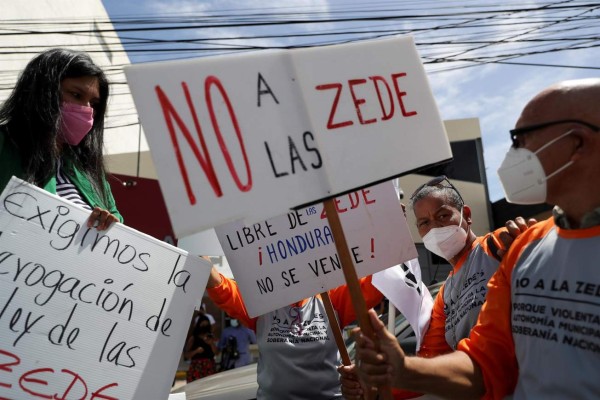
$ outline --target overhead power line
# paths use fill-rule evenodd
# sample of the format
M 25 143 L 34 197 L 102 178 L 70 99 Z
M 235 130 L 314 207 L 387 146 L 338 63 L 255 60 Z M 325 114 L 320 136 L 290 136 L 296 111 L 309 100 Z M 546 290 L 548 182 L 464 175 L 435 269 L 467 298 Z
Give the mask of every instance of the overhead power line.
M 555 68 L 600 69 L 593 65 L 574 65 L 568 62 L 541 62 L 536 56 L 596 49 L 600 44 L 600 2 L 574 0 L 526 2 L 513 0 L 494 3 L 471 0 L 456 2 L 429 0 L 398 1 L 378 0 L 354 5 L 338 6 L 279 6 L 267 8 L 239 7 L 228 9 L 163 14 L 159 16 L 141 15 L 114 16 L 110 19 L 82 17 L 4 19 L 0 29 L 0 57 L 22 57 L 24 61 L 46 48 L 46 36 L 52 35 L 53 39 L 80 37 L 82 44 L 76 47 L 92 54 L 107 53 L 107 45 L 113 54 L 126 53 L 133 62 L 182 59 L 262 49 L 289 49 L 366 40 L 397 35 L 413 34 L 419 52 L 429 72 L 438 74 L 465 68 L 475 68 L 490 64 Z M 106 68 L 118 96 L 130 94 L 122 73 L 124 65 L 115 63 Z M 0 98 L 4 98 L 12 88 L 19 72 L 4 69 L 0 74 Z M 134 110 L 114 110 L 116 115 L 133 115 Z

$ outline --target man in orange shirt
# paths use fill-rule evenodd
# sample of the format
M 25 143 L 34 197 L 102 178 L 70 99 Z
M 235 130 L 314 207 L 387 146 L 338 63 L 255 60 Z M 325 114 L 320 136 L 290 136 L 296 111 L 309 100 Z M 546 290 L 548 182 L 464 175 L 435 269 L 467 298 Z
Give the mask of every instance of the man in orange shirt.
M 428 250 L 449 262 L 453 269 L 435 299 L 428 328 L 418 353 L 419 356 L 428 358 L 454 351 L 461 340 L 469 336 L 469 332 L 476 322 L 487 293 L 487 283 L 498 267 L 505 248 L 523 231 L 527 229 L 527 225 L 521 217 L 507 223 L 507 228 L 502 228 L 478 237 L 471 229 L 471 208 L 465 204 L 459 192 L 445 176 L 440 176 L 421 185 L 410 198 L 410 206 L 414 211 L 417 228 L 425 246 Z M 354 366 L 339 367 L 344 397 L 349 400 L 360 399 L 363 392 L 353 372 Z M 413 398 L 419 394 L 405 391 L 394 390 L 394 399 Z
M 481 397 L 499 399 L 512 394 L 514 399 L 531 398 L 555 399 L 600 397 L 600 381 L 597 376 L 600 365 L 600 283 L 597 263 L 600 246 L 600 186 L 595 184 L 600 174 L 600 78 L 561 82 L 544 90 L 527 104 L 511 133 L 513 144 L 498 172 L 508 201 L 523 204 L 546 202 L 555 205 L 553 217 L 530 228 L 514 242 L 488 286 L 488 297 L 470 337 L 459 342 L 458 351 L 431 359 L 405 356 L 395 340 L 375 317 L 370 315 L 382 350 L 376 351 L 372 341 L 359 333 L 357 339 L 359 371 L 365 381 L 372 385 L 391 384 L 396 387 L 455 398 L 472 398 Z

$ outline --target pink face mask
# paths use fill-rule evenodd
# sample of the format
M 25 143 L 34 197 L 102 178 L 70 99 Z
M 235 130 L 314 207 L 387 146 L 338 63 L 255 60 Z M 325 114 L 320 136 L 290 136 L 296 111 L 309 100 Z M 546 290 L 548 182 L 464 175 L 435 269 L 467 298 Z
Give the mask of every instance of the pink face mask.
M 60 132 L 66 143 L 67 143 L 76 147 L 91 129 L 94 121 L 93 116 L 94 111 L 92 107 L 82 106 L 73 103 L 63 102 L 61 105 L 61 128 Z

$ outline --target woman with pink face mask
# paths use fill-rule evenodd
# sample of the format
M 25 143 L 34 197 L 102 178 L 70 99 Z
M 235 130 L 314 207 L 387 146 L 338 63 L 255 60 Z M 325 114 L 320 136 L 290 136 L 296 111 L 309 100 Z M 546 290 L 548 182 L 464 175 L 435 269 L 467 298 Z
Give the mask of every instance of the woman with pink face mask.
M 64 49 L 51 49 L 40 54 L 30 61 L 21 74 L 10 96 L 0 107 L 0 192 L 13 175 L 92 211 L 87 226 L 95 226 L 99 230 L 107 229 L 113 222 L 122 221 L 107 181 L 102 152 L 103 142 L 104 119 L 109 93 L 109 83 L 104 73 L 85 53 Z

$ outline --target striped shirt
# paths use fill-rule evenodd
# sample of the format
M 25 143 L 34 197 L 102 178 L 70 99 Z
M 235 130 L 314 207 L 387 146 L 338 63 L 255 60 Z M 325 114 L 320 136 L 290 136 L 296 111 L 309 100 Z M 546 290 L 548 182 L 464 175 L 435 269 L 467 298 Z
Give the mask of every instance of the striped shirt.
M 92 210 L 92 208 L 86 203 L 77 187 L 72 183 L 66 174 L 64 174 L 61 168 L 61 163 L 59 162 L 57 166 L 56 179 L 56 191 L 57 195 L 71 202 L 88 210 Z

